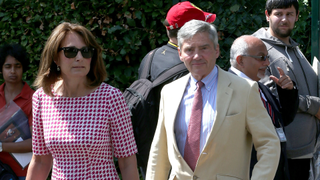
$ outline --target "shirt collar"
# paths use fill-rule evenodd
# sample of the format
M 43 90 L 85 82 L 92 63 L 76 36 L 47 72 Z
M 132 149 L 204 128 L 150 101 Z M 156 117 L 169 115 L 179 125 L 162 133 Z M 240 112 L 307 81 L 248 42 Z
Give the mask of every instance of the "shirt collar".
M 23 88 L 19 94 L 13 99 L 16 99 L 18 97 L 25 99 L 29 99 L 32 93 L 29 92 L 34 92 L 29 86 L 26 82 L 23 82 L 24 84 Z M 0 96 L 4 97 L 5 96 L 4 94 L 4 90 L 5 84 L 4 82 L 1 86 L 0 84 Z
M 201 80 L 204 84 L 206 89 L 209 91 L 210 91 L 214 84 L 217 79 L 218 73 L 218 69 L 215 65 L 213 69 L 206 77 L 205 77 Z M 190 83 L 191 87 L 191 89 L 196 90 L 197 86 L 196 87 L 197 80 L 191 75 Z
M 26 82 L 23 82 L 24 84 L 23 88 L 19 95 L 20 95 L 21 98 L 28 99 L 31 97 L 29 96 L 33 96 L 32 95 L 34 91 L 35 90 L 32 90 Z
M 240 77 L 251 80 L 252 81 L 254 81 L 242 72 L 232 66 L 230 68 L 234 73 Z
M 236 74 L 240 77 L 251 80 L 252 82 L 253 80 L 247 76 L 242 72 L 232 66 L 229 68 Z M 267 101 L 266 97 L 265 97 L 263 92 L 261 90 L 260 93 L 260 94 L 265 101 Z M 258 88 L 260 89 L 260 87 Z
M 178 48 L 178 45 L 177 45 L 172 42 L 168 41 L 167 45 L 171 46 L 175 48 Z

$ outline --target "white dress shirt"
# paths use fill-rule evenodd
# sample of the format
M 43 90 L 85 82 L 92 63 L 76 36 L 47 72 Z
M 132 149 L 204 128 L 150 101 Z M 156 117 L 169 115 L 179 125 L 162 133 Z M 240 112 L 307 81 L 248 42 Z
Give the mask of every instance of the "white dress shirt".
M 203 107 L 201 127 L 200 140 L 200 151 L 201 153 L 214 124 L 216 113 L 216 98 L 217 90 L 218 72 L 218 68 L 215 66 L 213 70 L 204 78 L 201 80 L 205 85 L 201 88 L 203 103 Z M 192 106 L 194 97 L 197 87 L 196 85 L 197 81 L 194 77 L 190 76 L 190 78 L 186 88 L 178 110 L 175 122 L 174 129 L 177 144 L 180 152 L 183 157 L 184 155 L 184 151 L 185 143 L 187 136 L 187 132 L 190 119 Z

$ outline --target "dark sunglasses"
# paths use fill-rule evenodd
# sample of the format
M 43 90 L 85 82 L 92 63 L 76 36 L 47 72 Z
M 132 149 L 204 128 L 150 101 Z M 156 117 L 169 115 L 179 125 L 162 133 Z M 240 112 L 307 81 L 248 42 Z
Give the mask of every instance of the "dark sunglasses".
M 264 56 L 260 56 L 246 55 L 241 55 L 243 56 L 254 57 L 252 58 L 260 59 L 262 61 L 267 61 L 265 60 L 269 59 L 269 55 Z
M 62 48 L 58 48 L 58 52 L 59 51 L 63 50 L 64 52 L 65 57 L 69 58 L 73 58 L 77 56 L 78 51 L 80 51 L 83 57 L 86 58 L 92 58 L 93 54 L 95 49 L 91 47 L 84 47 L 80 49 L 73 47 L 60 47 Z

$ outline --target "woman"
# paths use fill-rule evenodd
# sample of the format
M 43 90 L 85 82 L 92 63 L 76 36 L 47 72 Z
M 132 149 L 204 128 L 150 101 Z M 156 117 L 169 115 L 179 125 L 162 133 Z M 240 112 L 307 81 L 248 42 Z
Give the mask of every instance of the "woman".
M 52 174 L 52 179 L 119 179 L 113 160 L 113 155 L 118 158 L 122 179 L 139 179 L 138 174 L 135 154 L 137 150 L 133 134 L 129 112 L 121 92 L 117 89 L 102 82 L 106 77 L 106 72 L 102 57 L 102 50 L 95 40 L 94 36 L 83 26 L 67 23 L 62 23 L 55 28 L 46 43 L 41 59 L 39 72 L 34 84 L 38 89 L 33 96 L 33 155 L 26 179 L 33 180 L 46 179 L 53 163 Z
M 0 73 L 3 76 L 4 82 L 0 87 L 0 109 L 5 107 L 7 105 L 12 101 L 20 107 L 28 118 L 29 127 L 32 133 L 32 96 L 34 92 L 22 79 L 23 73 L 28 70 L 29 60 L 26 52 L 23 47 L 17 44 L 4 44 L 0 49 L 0 66 L 1 68 Z M 22 168 L 9 153 L 24 153 L 32 151 L 32 142 L 31 138 L 18 142 L 0 142 L 0 160 L 1 162 L 9 165 L 14 172 L 19 178 L 21 180 L 25 179 L 26 174 L 28 168 Z M 24 125 L 28 126 L 28 124 Z

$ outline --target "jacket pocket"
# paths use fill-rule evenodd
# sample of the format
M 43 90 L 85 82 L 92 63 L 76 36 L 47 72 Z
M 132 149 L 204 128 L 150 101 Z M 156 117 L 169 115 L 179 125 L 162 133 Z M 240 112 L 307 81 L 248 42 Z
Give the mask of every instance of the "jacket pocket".
M 241 113 L 239 112 L 234 112 L 225 116 L 227 117 L 225 118 L 234 118 L 235 116 L 235 119 L 238 115 L 239 117 Z
M 227 175 L 217 175 L 217 180 L 241 180 L 243 179 L 239 178 Z

